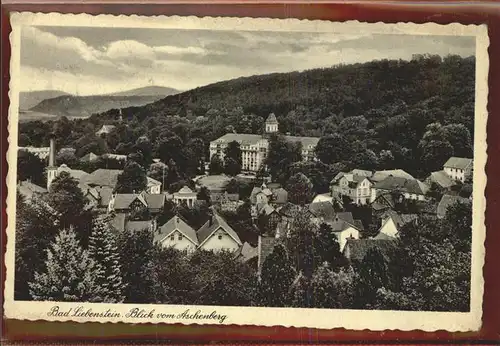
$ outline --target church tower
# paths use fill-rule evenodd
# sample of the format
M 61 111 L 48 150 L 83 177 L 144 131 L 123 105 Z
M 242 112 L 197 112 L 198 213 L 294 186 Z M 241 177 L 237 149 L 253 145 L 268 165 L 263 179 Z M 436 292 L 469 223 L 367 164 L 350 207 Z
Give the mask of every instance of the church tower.
M 49 188 L 53 180 L 56 178 L 57 174 L 57 169 L 55 161 L 56 150 L 55 145 L 55 137 L 51 135 L 50 140 L 49 162 L 48 168 L 47 166 L 47 190 L 49 190 Z
M 278 132 L 278 122 L 274 113 L 271 113 L 268 117 L 265 122 L 265 131 L 268 135 L 270 133 L 274 133 Z

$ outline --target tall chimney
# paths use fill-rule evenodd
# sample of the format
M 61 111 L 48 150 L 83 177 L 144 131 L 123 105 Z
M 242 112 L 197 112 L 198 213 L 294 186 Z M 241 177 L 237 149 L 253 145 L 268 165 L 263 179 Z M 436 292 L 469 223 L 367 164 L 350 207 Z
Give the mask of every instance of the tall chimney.
M 54 136 L 51 136 L 50 138 L 50 142 L 49 161 L 49 167 L 54 167 L 55 165 L 55 157 L 56 153 L 55 140 Z

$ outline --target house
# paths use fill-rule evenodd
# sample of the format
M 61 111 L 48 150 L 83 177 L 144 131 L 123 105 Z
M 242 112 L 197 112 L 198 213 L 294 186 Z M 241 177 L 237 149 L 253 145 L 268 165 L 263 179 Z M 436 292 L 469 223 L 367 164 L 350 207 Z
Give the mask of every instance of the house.
M 89 153 L 88 153 L 82 157 L 81 156 L 80 161 L 85 162 L 94 162 L 98 160 L 99 156 L 97 155 L 92 152 L 91 152 Z
M 192 252 L 192 251 L 196 250 L 199 244 L 196 231 L 177 215 L 173 217 L 156 231 L 154 235 L 154 242 L 161 245 L 163 247 L 169 247 L 184 251 Z
M 250 197 L 250 202 L 255 205 L 256 204 L 265 204 L 269 203 L 282 205 L 288 202 L 288 192 L 284 188 L 277 186 L 273 186 L 272 182 L 268 187 L 265 182 L 259 187 L 254 187 L 251 192 Z
M 114 130 L 115 126 L 113 125 L 103 125 L 97 132 L 96 130 L 96 135 L 98 136 L 105 135 L 110 133 Z
M 443 166 L 445 173 L 449 175 L 452 179 L 457 180 L 462 182 L 462 183 L 472 176 L 473 166 L 473 160 L 469 158 L 450 157 L 447 161 Z
M 251 192 L 250 196 L 250 200 L 252 204 L 266 204 L 270 202 L 272 197 L 273 193 L 266 185 L 264 182 L 260 187 L 254 187 Z
M 382 213 L 387 210 L 394 210 L 396 207 L 396 205 L 404 200 L 403 194 L 396 192 L 387 192 L 378 195 L 373 202 L 369 203 L 374 213 Z
M 127 159 L 127 155 L 115 154 L 110 153 L 106 153 L 101 156 L 101 157 L 105 159 L 110 159 L 118 161 L 126 161 Z
M 418 218 L 416 214 L 399 214 L 393 211 L 389 211 L 382 219 L 382 223 L 379 229 L 377 235 L 372 239 L 386 239 L 395 238 L 399 237 L 399 230 L 406 224 L 414 221 Z
M 25 201 L 29 203 L 33 198 L 36 198 L 43 195 L 47 193 L 46 189 L 28 181 L 22 181 L 18 183 L 17 188 L 18 193 L 19 193 L 24 197 Z
M 150 194 L 143 192 L 139 194 L 114 194 L 111 198 L 108 207 L 108 212 L 125 213 L 135 212 L 137 213 L 147 211 L 152 214 L 157 214 L 162 212 L 164 208 L 166 199 L 165 195 L 161 194 Z
M 237 253 L 236 255 L 238 259 L 244 263 L 246 263 L 250 266 L 256 269 L 258 268 L 259 248 L 258 246 L 253 246 L 249 243 L 244 241 L 243 245 Z
M 445 217 L 449 206 L 450 206 L 456 203 L 463 203 L 468 204 L 472 202 L 467 198 L 462 197 L 457 195 L 450 195 L 446 194 L 444 195 L 443 195 L 437 207 L 437 217 L 441 219 Z
M 197 235 L 199 244 L 199 249 L 213 251 L 224 250 L 233 251 L 237 251 L 242 244 L 238 235 L 227 223 L 221 216 L 214 212 L 207 222 L 197 231 Z
M 358 220 L 353 219 L 352 213 L 348 212 L 340 212 L 335 215 L 334 219 L 325 223 L 331 226 L 333 232 L 336 237 L 340 247 L 340 251 L 344 251 L 343 250 L 346 244 L 349 239 L 360 239 L 360 231 L 364 230 L 362 223 Z
M 341 172 L 334 177 L 330 184 L 332 196 L 337 194 L 350 197 L 355 204 L 362 205 L 366 204 L 370 201 L 372 181 L 368 175 L 372 172 L 359 170 L 355 170 L 348 173 Z
M 154 232 L 156 228 L 156 224 L 155 220 L 139 221 L 135 221 L 129 220 L 126 214 L 122 213 L 116 213 L 114 217 L 109 220 L 109 224 L 115 231 L 119 233 L 128 232 L 137 232 L 146 230 Z
M 115 188 L 118 180 L 118 176 L 123 172 L 123 170 L 117 169 L 98 169 L 82 178 L 82 182 L 91 187 L 100 186 L 105 186 Z M 161 194 L 161 187 L 162 183 L 154 179 L 147 177 L 147 183 L 146 192 L 149 194 Z
M 173 200 L 176 205 L 184 205 L 190 208 L 194 206 L 195 202 L 197 199 L 197 193 L 192 190 L 188 187 L 184 185 L 181 189 L 173 194 Z
M 214 192 L 215 193 L 210 193 L 210 198 L 211 202 L 218 210 L 225 211 L 230 211 L 235 212 L 244 202 L 239 200 L 239 194 L 235 193 L 230 194 L 226 192 L 222 193 L 218 193 Z
M 399 193 L 403 195 L 405 199 L 409 199 L 421 201 L 426 201 L 426 194 L 429 189 L 427 185 L 418 180 L 414 179 L 409 179 L 402 177 L 393 176 L 389 176 L 384 179 L 380 181 L 374 183 L 372 187 L 372 192 L 370 202 L 374 202 L 378 196 L 387 193 L 391 192 L 395 193 Z
M 401 169 L 395 169 L 391 170 L 387 170 L 377 171 L 371 176 L 371 180 L 374 182 L 378 182 L 383 180 L 390 176 L 395 177 L 407 179 L 415 179 L 412 175 Z
M 432 186 L 433 183 L 438 185 L 440 188 L 445 189 L 449 189 L 455 185 L 456 185 L 456 181 L 449 175 L 443 170 L 441 171 L 432 172 L 429 176 L 425 181 L 425 182 L 428 186 Z
M 392 260 L 395 256 L 395 252 L 398 246 L 398 242 L 393 239 L 381 239 L 377 240 L 373 239 L 348 239 L 344 248 L 343 253 L 346 258 L 353 263 L 360 264 L 371 249 L 377 249 L 382 255 L 387 262 Z
M 281 220 L 281 216 L 276 210 L 276 209 L 268 204 L 264 204 L 261 208 L 257 210 L 258 219 L 260 222 L 264 222 L 267 229 L 269 229 L 274 230 L 277 226 L 278 224 Z
M 333 206 L 330 202 L 320 202 L 314 203 L 309 204 L 308 210 L 311 216 L 312 221 L 318 224 L 325 222 L 332 222 L 337 214 Z
M 110 201 L 113 195 L 113 188 L 105 186 L 98 186 L 92 187 L 84 183 L 80 183 L 79 186 L 85 198 L 86 197 L 90 204 L 97 208 L 102 208 L 107 209 Z
M 148 177 L 147 178 L 147 183 L 146 192 L 150 194 L 161 194 L 161 189 L 162 183 L 152 178 Z

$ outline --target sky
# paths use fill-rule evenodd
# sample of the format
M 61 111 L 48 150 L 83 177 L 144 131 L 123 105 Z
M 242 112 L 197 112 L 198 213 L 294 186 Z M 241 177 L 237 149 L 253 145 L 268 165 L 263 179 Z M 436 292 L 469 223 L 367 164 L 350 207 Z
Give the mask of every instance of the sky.
M 343 63 L 354 63 L 382 59 L 411 59 L 413 54 L 437 54 L 442 56 L 457 54 L 466 57 L 475 54 L 475 37 L 441 36 L 379 35 L 293 32 L 232 31 L 121 28 L 60 27 L 23 27 L 21 34 L 21 87 L 22 91 L 47 90 L 57 90 L 76 95 L 91 95 L 118 92 L 146 86 L 163 86 L 181 90 L 186 90 L 220 81 L 245 76 L 278 72 L 301 71 L 314 68 L 327 67 Z

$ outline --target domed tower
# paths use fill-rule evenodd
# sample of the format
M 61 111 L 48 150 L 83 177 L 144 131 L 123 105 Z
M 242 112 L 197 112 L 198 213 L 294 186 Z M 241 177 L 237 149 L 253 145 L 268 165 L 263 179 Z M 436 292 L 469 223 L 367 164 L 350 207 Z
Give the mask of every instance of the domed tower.
M 274 133 L 278 132 L 278 125 L 279 125 L 276 117 L 274 113 L 271 113 L 266 120 L 265 125 L 265 131 L 268 135 L 270 133 Z

